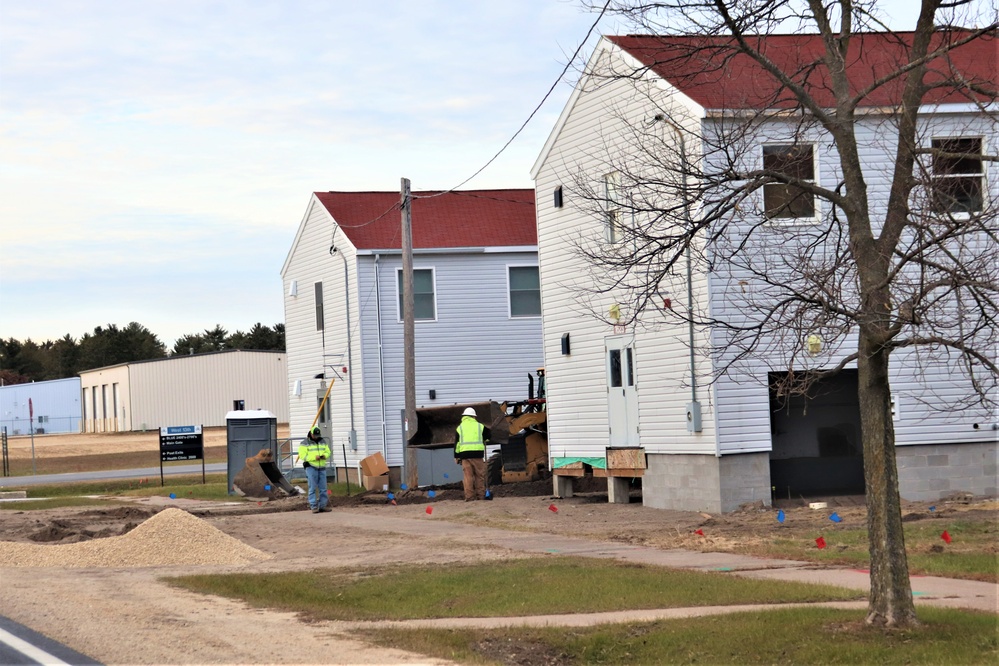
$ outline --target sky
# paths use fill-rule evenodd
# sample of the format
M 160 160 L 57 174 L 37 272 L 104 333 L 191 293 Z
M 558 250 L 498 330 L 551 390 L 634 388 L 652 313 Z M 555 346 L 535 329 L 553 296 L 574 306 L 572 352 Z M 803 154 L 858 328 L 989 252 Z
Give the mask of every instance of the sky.
M 294 0 L 145 0 L 128 4 L 113 0 L 6 0 L 0 4 L 0 338 L 44 340 L 80 336 L 98 326 L 139 321 L 170 347 L 177 338 L 221 325 L 231 332 L 284 322 L 280 271 L 313 190 L 398 190 L 402 176 L 411 179 L 414 191 L 458 186 L 494 156 L 544 98 L 597 17 L 577 0 L 389 0 L 376 3 Z M 532 188 L 529 172 L 571 92 L 577 73 L 573 67 L 526 129 L 493 164 L 464 188 Z M 894 29 L 912 29 L 914 0 L 882 2 Z M 622 25 L 605 18 L 582 50 L 587 57 L 600 34 L 622 33 Z

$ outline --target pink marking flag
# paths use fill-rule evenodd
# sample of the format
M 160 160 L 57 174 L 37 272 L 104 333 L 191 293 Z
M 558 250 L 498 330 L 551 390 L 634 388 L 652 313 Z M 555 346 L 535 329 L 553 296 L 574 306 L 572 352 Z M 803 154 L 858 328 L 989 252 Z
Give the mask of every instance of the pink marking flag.
M 702 529 L 697 529 L 695 532 L 695 534 L 702 536 L 704 536 L 704 533 Z

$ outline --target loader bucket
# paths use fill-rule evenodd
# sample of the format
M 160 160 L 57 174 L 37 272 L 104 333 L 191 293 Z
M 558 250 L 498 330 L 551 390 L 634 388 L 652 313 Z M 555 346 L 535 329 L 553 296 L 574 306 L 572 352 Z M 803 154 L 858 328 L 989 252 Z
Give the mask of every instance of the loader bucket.
M 276 462 L 261 462 L 260 467 L 263 472 L 270 482 L 272 486 L 276 486 L 280 488 L 290 495 L 294 495 L 296 491 L 283 474 L 278 466 Z
M 236 474 L 233 480 L 233 489 L 242 496 L 260 498 L 264 497 L 272 499 L 288 496 L 296 494 L 296 490 L 283 475 L 276 463 L 261 456 L 265 453 L 269 455 L 270 450 L 266 450 L 254 457 L 247 458 L 245 467 Z
M 509 435 L 506 418 L 501 405 L 494 402 L 482 402 L 435 407 L 425 407 L 416 410 L 417 426 L 415 433 L 407 445 L 422 448 L 444 448 L 454 445 L 456 438 L 456 429 L 460 423 L 463 411 L 469 407 L 475 408 L 477 421 L 490 428 L 490 442 L 496 444 L 504 443 Z

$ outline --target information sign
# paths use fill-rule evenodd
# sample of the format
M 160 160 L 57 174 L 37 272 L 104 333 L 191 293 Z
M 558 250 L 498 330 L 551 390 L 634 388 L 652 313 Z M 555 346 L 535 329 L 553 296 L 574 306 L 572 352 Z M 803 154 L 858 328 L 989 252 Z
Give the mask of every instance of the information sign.
M 204 455 L 202 426 L 177 426 L 160 428 L 160 444 L 161 462 L 168 462 L 203 459 Z
M 202 468 L 203 484 L 205 480 L 205 473 L 203 431 L 201 424 L 196 426 L 169 426 L 160 428 L 159 438 L 161 462 L 161 487 L 164 483 L 163 474 L 163 463 L 202 459 Z

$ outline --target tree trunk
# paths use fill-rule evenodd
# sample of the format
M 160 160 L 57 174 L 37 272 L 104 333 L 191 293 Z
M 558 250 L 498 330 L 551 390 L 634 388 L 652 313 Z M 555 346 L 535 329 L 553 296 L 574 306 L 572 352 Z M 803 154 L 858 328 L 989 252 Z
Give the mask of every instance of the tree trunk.
M 867 623 L 893 627 L 911 626 L 917 623 L 909 578 L 898 488 L 894 430 L 891 410 L 888 368 L 889 354 L 884 346 L 874 341 L 862 328 L 860 334 L 858 367 L 860 412 L 865 474 L 870 562 L 870 591 Z

